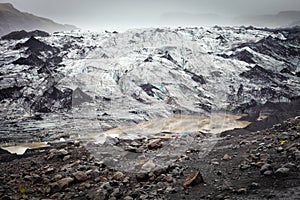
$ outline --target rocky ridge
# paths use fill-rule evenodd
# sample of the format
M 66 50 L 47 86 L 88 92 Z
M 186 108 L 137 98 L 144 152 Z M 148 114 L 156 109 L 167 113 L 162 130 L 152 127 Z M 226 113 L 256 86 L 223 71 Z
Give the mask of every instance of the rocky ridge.
M 0 36 L 7 34 L 13 31 L 25 30 L 29 31 L 37 29 L 39 29 L 50 32 L 59 31 L 69 31 L 74 29 L 78 29 L 75 27 L 76 26 L 59 24 L 49 19 L 36 16 L 28 13 L 22 12 L 15 8 L 12 4 L 8 3 L 0 3 L 0 14 L 1 18 L 0 27 Z

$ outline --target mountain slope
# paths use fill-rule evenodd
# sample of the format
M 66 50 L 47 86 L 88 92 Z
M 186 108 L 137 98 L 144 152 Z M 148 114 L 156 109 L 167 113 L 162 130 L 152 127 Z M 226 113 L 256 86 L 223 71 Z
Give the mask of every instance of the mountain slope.
M 22 12 L 13 7 L 13 5 L 8 3 L 0 3 L 0 36 L 16 30 L 33 30 L 37 29 L 46 31 L 51 32 L 63 30 L 69 30 L 76 29 L 76 27 L 71 25 L 65 25 L 59 24 L 49 19 L 40 17 L 27 13 Z

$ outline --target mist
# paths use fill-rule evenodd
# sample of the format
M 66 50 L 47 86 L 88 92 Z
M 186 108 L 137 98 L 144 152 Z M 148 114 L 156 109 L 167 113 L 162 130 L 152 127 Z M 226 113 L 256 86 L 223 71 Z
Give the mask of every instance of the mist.
M 90 0 L 88 1 L 74 0 L 0 0 L 2 3 L 7 2 L 11 3 L 18 9 L 22 11 L 31 13 L 40 16 L 49 18 L 60 23 L 72 24 L 84 29 L 97 30 L 108 28 L 116 28 L 120 29 L 124 28 L 141 27 L 170 26 L 182 26 L 205 25 L 217 24 L 222 25 L 229 25 L 233 24 L 232 19 L 242 15 L 256 15 L 277 14 L 278 12 L 290 10 L 300 10 L 300 4 L 299 0 L 263 0 L 265 1 L 257 0 L 250 1 L 242 0 L 152 0 Z

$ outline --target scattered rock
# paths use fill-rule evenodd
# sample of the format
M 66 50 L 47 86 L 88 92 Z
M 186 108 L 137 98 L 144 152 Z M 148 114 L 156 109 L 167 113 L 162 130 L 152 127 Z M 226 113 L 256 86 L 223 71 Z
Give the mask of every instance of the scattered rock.
M 79 172 L 76 172 L 72 174 L 75 178 L 77 181 L 84 181 L 88 179 L 88 177 L 87 173 L 82 171 L 77 171 Z
M 125 195 L 124 200 L 132 200 L 134 199 L 130 196 L 126 196 Z
M 149 179 L 148 173 L 138 173 L 137 175 L 136 173 L 136 178 L 138 182 L 143 182 L 148 180 L 148 177 Z
M 100 188 L 102 188 L 106 190 L 111 190 L 112 189 L 112 185 L 111 187 L 110 182 L 104 182 L 101 186 Z
M 57 181 L 63 178 L 64 177 L 60 174 L 56 174 L 54 177 L 55 180 Z
M 119 181 L 120 181 L 124 178 L 124 174 L 121 172 L 117 172 L 113 175 L 113 179 Z
M 195 171 L 197 172 L 194 172 L 187 177 L 183 184 L 184 189 L 185 188 L 189 186 L 193 186 L 200 183 L 204 183 L 204 180 L 202 176 L 199 171 Z
M 277 169 L 275 172 L 275 174 L 278 174 L 276 175 L 281 174 L 288 174 L 290 170 L 291 169 L 284 167 Z
M 216 161 L 210 163 L 213 165 L 219 165 L 220 163 Z
M 245 188 L 241 188 L 237 190 L 237 193 L 240 194 L 246 194 L 247 193 L 247 189 Z
M 251 188 L 249 189 L 258 189 L 259 188 L 259 184 L 255 182 L 252 182 L 249 187 Z
M 276 149 L 278 153 L 280 153 L 284 151 L 284 148 L 283 147 L 279 147 Z
M 222 159 L 223 160 L 227 161 L 232 159 L 232 157 L 227 154 L 225 154 Z
M 69 177 L 65 178 L 64 178 L 54 183 L 50 184 L 50 185 L 52 192 L 55 192 L 56 190 L 56 192 L 60 191 L 65 188 L 69 186 L 74 180 L 73 178 Z
M 119 198 L 123 195 L 120 193 L 120 189 L 119 188 L 115 188 L 112 194 L 110 195 L 113 197 L 117 197 L 115 198 L 121 199 Z
M 272 166 L 269 164 L 265 164 L 261 167 L 260 172 L 261 174 L 265 174 L 266 176 L 265 172 L 267 171 L 271 171 L 272 173 Z
M 245 170 L 250 168 L 252 166 L 250 165 L 246 162 L 244 162 L 240 164 L 239 167 L 241 170 Z
M 170 186 L 168 186 L 165 190 L 165 192 L 170 193 L 175 192 L 175 188 L 174 188 Z
M 269 170 L 268 170 L 264 172 L 263 175 L 268 176 L 273 174 L 273 171 Z
M 45 174 L 50 174 L 56 171 L 55 170 L 53 167 L 50 167 L 46 169 Z
M 295 155 L 295 159 L 296 161 L 300 160 L 300 151 L 297 151 L 293 154 Z
M 264 154 L 260 154 L 260 160 L 264 162 L 266 162 L 270 159 L 270 155 L 266 153 Z
M 156 166 L 152 160 L 149 160 L 149 161 L 145 163 L 142 167 L 143 170 L 151 170 L 155 168 Z
M 150 141 L 147 146 L 148 146 L 149 149 L 156 149 L 162 147 L 161 139 L 154 139 Z
M 63 157 L 63 161 L 66 161 L 70 159 L 71 157 L 72 156 L 68 155 Z
M 69 154 L 69 152 L 67 151 L 68 150 L 62 149 L 58 151 L 58 154 L 65 156 Z

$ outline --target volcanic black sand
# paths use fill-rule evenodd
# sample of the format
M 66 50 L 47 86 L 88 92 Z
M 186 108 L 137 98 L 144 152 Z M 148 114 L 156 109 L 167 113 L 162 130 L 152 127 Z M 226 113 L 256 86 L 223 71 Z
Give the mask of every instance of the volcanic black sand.
M 82 143 L 76 142 L 67 142 L 51 143 L 50 146 L 26 151 L 24 155 L 14 155 L 0 149 L 0 199 L 124 199 L 128 200 L 133 199 L 300 199 L 300 116 L 299 104 L 290 105 L 269 103 L 263 107 L 251 108 L 247 119 L 253 122 L 247 128 L 223 132 L 219 141 L 207 155 L 203 157 L 203 153 L 191 147 L 173 163 L 162 168 L 143 173 L 129 172 L 125 169 L 115 169 L 109 166 L 104 162 L 95 158 L 86 149 Z M 129 145 L 137 147 L 128 150 L 139 154 L 138 150 L 153 151 L 163 147 L 163 141 L 136 140 Z M 258 121 L 257 116 L 259 112 L 268 110 L 268 117 Z M 189 183 L 187 179 L 191 174 L 199 173 L 197 178 Z M 120 141 L 114 145 L 123 147 L 129 141 Z

